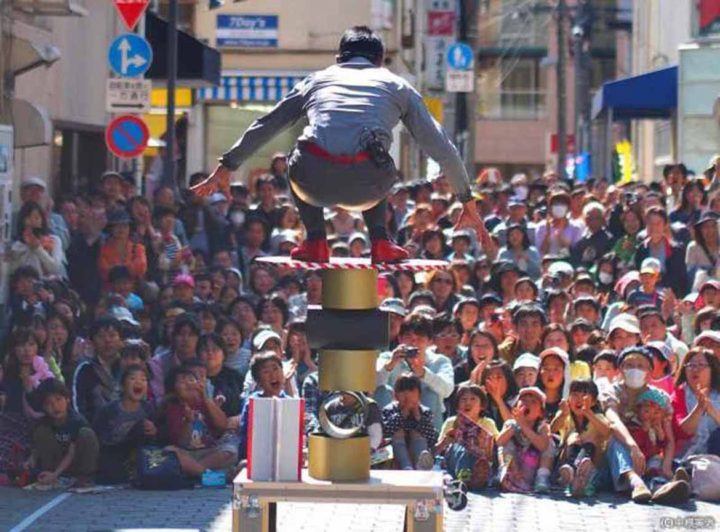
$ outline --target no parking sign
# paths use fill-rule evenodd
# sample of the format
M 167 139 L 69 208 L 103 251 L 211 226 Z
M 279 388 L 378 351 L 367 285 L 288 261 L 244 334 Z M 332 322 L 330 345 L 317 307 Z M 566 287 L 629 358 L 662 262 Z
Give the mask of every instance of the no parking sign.
M 114 118 L 106 128 L 105 137 L 107 147 L 116 156 L 122 158 L 133 158 L 143 153 L 147 146 L 150 135 L 148 128 L 144 121 L 139 117 L 131 115 L 125 115 Z

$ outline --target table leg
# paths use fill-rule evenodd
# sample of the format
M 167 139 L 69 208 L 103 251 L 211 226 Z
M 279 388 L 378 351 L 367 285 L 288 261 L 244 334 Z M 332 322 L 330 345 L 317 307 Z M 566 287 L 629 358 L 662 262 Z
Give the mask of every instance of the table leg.
M 233 532 L 275 532 L 276 528 L 276 503 L 260 502 L 258 506 L 251 508 L 247 506 L 239 505 L 235 505 L 233 509 Z
M 419 501 L 407 505 L 405 516 L 405 524 L 404 528 L 405 532 L 443 532 L 443 510 L 441 505 L 438 510 L 432 506 L 426 505 L 424 501 Z

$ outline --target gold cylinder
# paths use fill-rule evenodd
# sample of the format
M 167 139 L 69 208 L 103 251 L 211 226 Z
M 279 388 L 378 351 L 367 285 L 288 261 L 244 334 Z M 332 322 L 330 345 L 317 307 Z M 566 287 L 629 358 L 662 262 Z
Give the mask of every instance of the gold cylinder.
M 336 439 L 318 434 L 311 434 L 308 439 L 309 467 L 309 473 L 314 479 L 333 481 L 355 481 L 368 479 L 370 474 L 370 446 L 369 437 L 363 436 L 344 439 Z
M 319 371 L 319 386 L 322 391 L 349 391 L 373 393 L 376 387 L 376 362 L 379 352 L 375 350 L 320 350 L 318 363 Z
M 366 310 L 378 308 L 379 304 L 377 289 L 378 271 L 371 269 L 366 270 L 346 269 L 340 270 L 323 270 L 322 305 L 326 309 L 345 310 Z

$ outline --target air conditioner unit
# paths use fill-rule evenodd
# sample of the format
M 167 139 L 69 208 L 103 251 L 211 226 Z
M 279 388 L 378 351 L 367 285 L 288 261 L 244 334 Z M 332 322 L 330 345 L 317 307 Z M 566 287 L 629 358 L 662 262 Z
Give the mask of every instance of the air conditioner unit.
M 35 16 L 86 16 L 89 12 L 85 5 L 85 0 L 14 0 L 12 4 L 14 8 Z

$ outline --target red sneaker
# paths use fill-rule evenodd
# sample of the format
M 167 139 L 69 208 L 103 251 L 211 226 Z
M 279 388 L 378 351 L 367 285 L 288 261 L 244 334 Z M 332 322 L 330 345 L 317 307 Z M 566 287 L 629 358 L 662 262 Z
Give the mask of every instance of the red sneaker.
M 409 254 L 406 250 L 387 239 L 379 239 L 372 241 L 371 249 L 372 263 L 391 263 L 400 262 L 409 258 Z
M 329 262 L 330 252 L 326 239 L 313 240 L 306 240 L 300 245 L 292 249 L 290 256 L 294 260 L 309 262 Z

